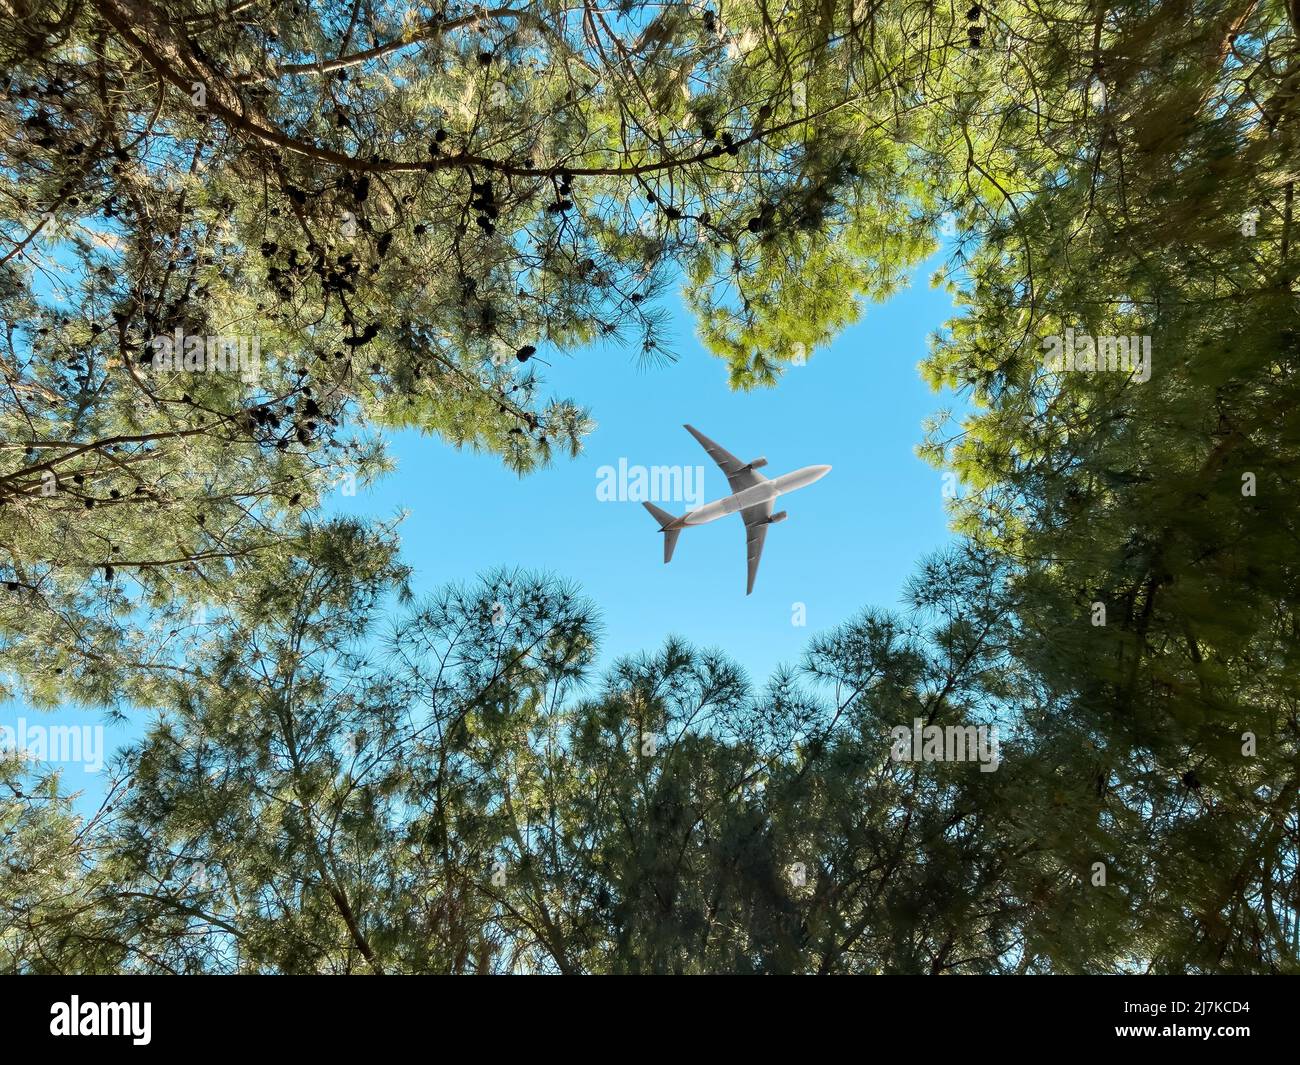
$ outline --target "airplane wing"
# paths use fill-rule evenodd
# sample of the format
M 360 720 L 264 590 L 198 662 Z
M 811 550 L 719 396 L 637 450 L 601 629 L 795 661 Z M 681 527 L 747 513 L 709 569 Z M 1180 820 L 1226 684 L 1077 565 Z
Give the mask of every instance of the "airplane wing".
M 746 464 L 688 424 L 684 426 L 706 450 L 726 475 L 731 491 L 736 493 L 768 479 L 753 469 L 748 469 Z
M 768 500 L 760 504 L 745 508 L 741 512 L 746 527 L 748 572 L 747 579 L 747 596 L 752 592 L 772 512 L 773 500 Z

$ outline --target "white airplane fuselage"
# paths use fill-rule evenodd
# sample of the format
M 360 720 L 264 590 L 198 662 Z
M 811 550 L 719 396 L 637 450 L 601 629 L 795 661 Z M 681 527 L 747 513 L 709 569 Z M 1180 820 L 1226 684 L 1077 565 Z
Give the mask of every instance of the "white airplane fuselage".
M 701 444 L 725 475 L 732 494 L 677 516 L 646 500 L 641 504 L 657 523 L 663 536 L 663 562 L 671 562 L 681 531 L 685 528 L 705 524 L 730 514 L 738 514 L 743 520 L 746 538 L 746 596 L 752 593 L 769 526 L 785 520 L 787 512 L 773 513 L 773 501 L 779 496 L 810 484 L 825 476 L 832 468 L 828 465 L 810 466 L 770 479 L 757 471 L 766 464 L 766 458 L 758 458 L 746 463 L 688 424 L 683 427 Z
M 679 527 L 705 524 L 755 505 L 760 504 L 813 483 L 827 474 L 832 468 L 828 465 L 814 465 L 760 483 L 687 512 L 678 519 Z

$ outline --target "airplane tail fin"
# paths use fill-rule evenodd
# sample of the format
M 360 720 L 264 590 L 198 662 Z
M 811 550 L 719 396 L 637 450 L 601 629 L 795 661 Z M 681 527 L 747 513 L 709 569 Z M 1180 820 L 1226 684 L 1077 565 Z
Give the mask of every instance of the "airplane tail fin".
M 674 515 L 648 502 L 643 502 L 643 505 L 660 524 L 660 529 L 664 534 L 664 564 L 670 562 L 679 536 L 681 531 L 681 527 L 670 527 L 677 519 Z

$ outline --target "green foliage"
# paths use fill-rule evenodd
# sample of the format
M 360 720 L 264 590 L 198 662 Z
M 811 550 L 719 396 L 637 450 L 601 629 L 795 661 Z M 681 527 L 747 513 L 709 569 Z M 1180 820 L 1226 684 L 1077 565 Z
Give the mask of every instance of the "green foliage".
M 892 764 L 880 736 L 912 714 L 953 722 L 983 714 L 986 683 L 1004 686 L 987 623 L 975 630 L 940 604 L 934 625 L 868 614 L 814 644 L 803 667 L 758 693 L 727 658 L 670 640 L 657 654 L 619 662 L 591 692 L 597 625 L 591 606 L 565 585 L 517 572 L 492 574 L 472 588 L 450 588 L 405 610 L 377 660 L 364 636 L 392 604 L 380 593 L 400 571 L 353 572 L 356 530 L 341 526 L 317 534 L 331 540 L 324 562 L 263 573 L 245 606 L 172 686 L 168 711 L 118 767 L 130 784 L 111 817 L 86 828 L 81 845 L 98 856 L 93 883 L 71 886 L 85 918 L 60 941 L 74 955 L 77 936 L 123 943 L 122 968 L 185 972 L 498 972 L 907 971 L 970 967 L 966 953 L 991 958 L 1000 926 L 964 922 L 950 906 L 976 907 L 999 841 L 981 828 L 986 795 L 952 767 Z M 915 863 L 915 854 L 940 837 L 961 861 L 941 875 Z M 43 922 L 6 957 L 5 968 L 28 972 Z M 994 588 L 971 559 L 942 563 L 990 596 Z M 973 819 L 951 836 L 954 793 Z M 902 926 L 876 927 L 880 906 L 898 909 Z M 799 861 L 809 872 L 795 887 L 788 870 Z M 45 906 L 14 902 L 25 918 Z
M 253 4 L 235 16 L 132 0 L 61 5 L 2 2 L 15 27 L 0 43 L 0 243 L 1 663 L 34 701 L 156 706 L 159 722 L 123 756 L 103 811 L 80 821 L 52 778 L 0 762 L 0 967 L 13 972 L 1297 972 L 1300 939 L 1295 541 L 1300 522 L 1294 190 L 1299 27 L 1294 6 L 1270 0 L 964 5 L 626 6 L 614 12 L 554 1 L 488 12 L 450 7 L 409 17 L 405 5 Z M 769 384 L 906 278 L 947 214 L 958 233 L 939 275 L 963 309 L 936 337 L 923 374 L 969 400 L 958 424 L 936 417 L 921 452 L 964 484 L 951 510 L 960 546 L 919 566 L 902 616 L 870 611 L 812 642 L 803 662 L 756 689 L 725 656 L 674 641 L 594 675 L 599 627 L 592 606 L 553 579 L 508 572 L 410 604 L 393 529 L 316 519 L 320 496 L 343 477 L 385 473 L 382 429 L 413 425 L 526 472 L 579 447 L 592 422 L 578 403 L 545 397 L 537 359 L 606 340 L 661 358 L 659 293 L 675 281 L 737 389 Z M 915 722 L 998 727 L 1000 767 L 891 759 L 890 732 Z M 258 378 L 152 365 L 153 339 L 180 333 L 259 340 Z M 1067 334 L 1150 338 L 1151 373 L 1050 369 L 1046 344 Z M 377 624 L 398 618 L 381 655 Z
M 957 527 L 1009 561 L 1020 633 L 1016 656 L 1050 695 L 1064 770 L 1057 785 L 1066 821 L 1137 902 L 1136 964 L 1162 969 L 1250 971 L 1293 966 L 1297 947 L 1296 698 L 1294 671 L 1295 532 L 1300 525 L 1296 407 L 1297 313 L 1294 202 L 1296 23 L 1281 5 L 1131 5 L 1109 9 L 1101 23 L 1077 26 L 1067 54 L 1093 56 L 1090 69 L 1076 68 L 1074 95 L 1036 96 L 1041 127 L 1072 132 L 1046 141 L 1027 130 L 1023 153 L 1039 158 L 1043 177 L 1033 185 L 971 181 L 967 192 L 990 222 L 979 246 L 965 245 L 949 276 L 970 308 L 938 341 L 925 370 L 933 381 L 968 387 L 977 409 L 950 438 L 936 425 L 926 454 L 957 472 L 969 491 L 953 508 Z M 1068 330 L 1091 336 L 1147 336 L 1151 352 L 1150 380 L 1125 372 L 1048 371 L 1043 342 Z M 1106 967 L 1056 922 L 1040 932 L 1067 964 Z M 1086 935 L 1116 937 L 1111 914 L 1084 912 Z M 998 177 L 1007 147 L 972 157 L 981 175 Z
M 7 327 L 0 342 L 0 544 L 4 544 L 3 654 L 44 698 L 148 700 L 146 614 L 168 633 L 248 564 L 302 550 L 302 522 L 324 494 L 352 476 L 364 482 L 388 468 L 375 429 L 414 426 L 457 446 L 489 451 L 521 474 L 576 451 L 594 423 L 578 402 L 546 396 L 537 363 L 597 342 L 629 346 L 641 359 L 662 359 L 660 292 L 681 279 L 707 345 L 727 359 L 737 388 L 769 383 L 858 315 L 858 296 L 883 297 L 930 248 L 924 185 L 906 177 L 918 158 L 899 131 L 934 46 L 916 43 L 909 11 L 869 16 L 856 8 L 793 9 L 774 21 L 764 5 L 741 3 L 720 12 L 692 2 L 596 13 L 575 2 L 502 7 L 256 3 L 225 14 L 205 4 L 118 0 L 63 5 L 26 0 L 4 6 L 13 26 L 0 42 L 0 309 Z M 256 374 L 156 361 L 158 338 L 211 338 L 258 349 Z

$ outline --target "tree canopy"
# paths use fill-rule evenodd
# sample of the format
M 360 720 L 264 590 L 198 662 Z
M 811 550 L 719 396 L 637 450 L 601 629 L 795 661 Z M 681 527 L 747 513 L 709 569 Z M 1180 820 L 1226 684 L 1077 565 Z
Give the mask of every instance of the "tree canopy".
M 0 663 L 33 702 L 152 707 L 159 723 L 121 755 L 99 815 L 76 817 L 54 774 L 0 760 L 0 968 L 24 972 L 1296 972 L 1300 967 L 1300 723 L 1297 719 L 1297 265 L 1293 216 L 1300 78 L 1300 7 L 1283 0 L 970 4 L 896 2 L 436 5 L 255 0 L 2 0 L 0 123 L 0 545 Z M 408 425 L 495 455 L 521 475 L 577 452 L 591 419 L 581 400 L 547 396 L 539 364 L 605 343 L 633 359 L 663 360 L 664 294 L 676 286 L 735 388 L 769 387 L 935 251 L 952 233 L 938 276 L 960 304 L 922 366 L 932 384 L 961 391 L 969 409 L 931 422 L 920 452 L 961 479 L 952 552 L 919 562 L 904 614 L 870 610 L 811 641 L 803 662 L 757 685 L 726 657 L 675 640 L 598 672 L 598 609 L 557 577 L 507 571 L 412 602 L 395 528 L 320 517 L 320 493 L 340 478 L 385 474 L 384 431 Z M 999 768 L 890 758 L 891 728 L 923 724 L 1000 729 Z M 1054 367 L 1045 352 L 1082 337 L 1092 360 Z

